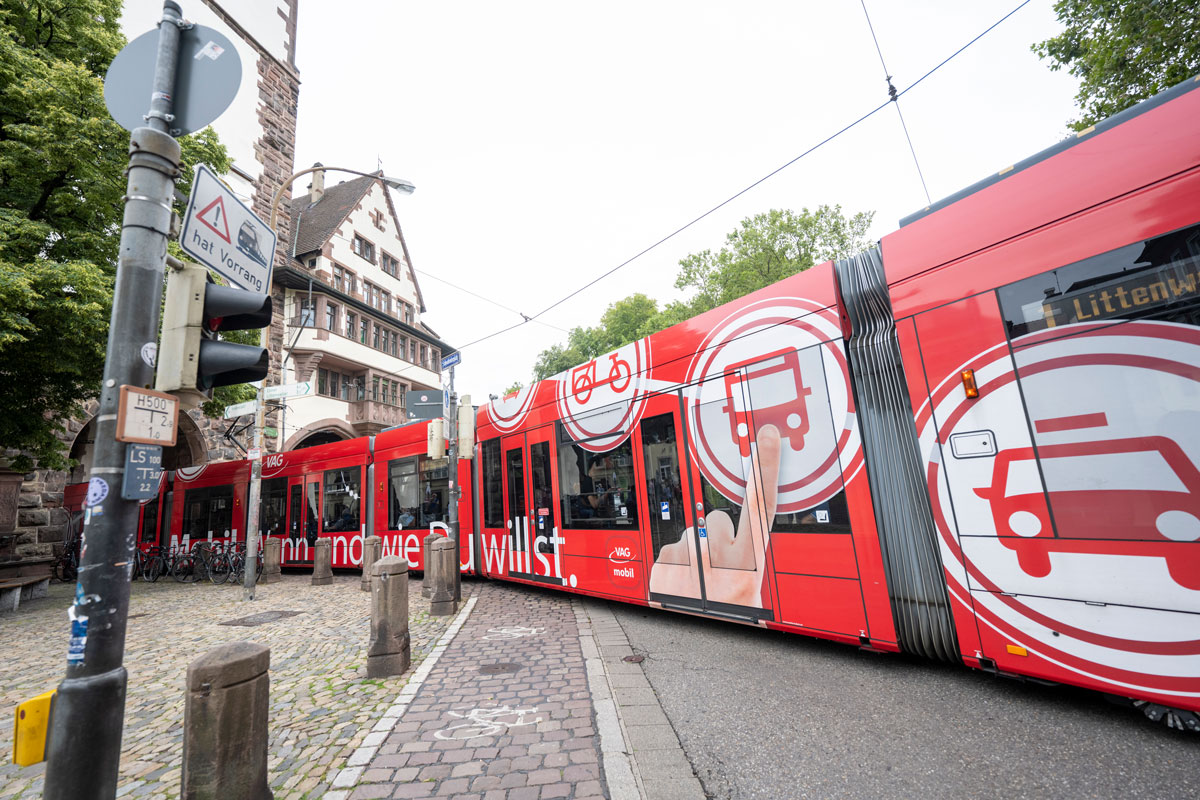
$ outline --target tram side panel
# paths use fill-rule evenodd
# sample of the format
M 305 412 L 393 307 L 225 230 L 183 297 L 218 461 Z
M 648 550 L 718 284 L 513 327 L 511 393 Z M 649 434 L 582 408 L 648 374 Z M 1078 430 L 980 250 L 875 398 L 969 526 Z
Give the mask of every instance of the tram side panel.
M 975 606 L 982 654 L 1002 669 L 1195 710 L 1200 703 L 1200 521 L 1200 435 L 1191 420 L 1200 406 L 1200 269 L 1200 226 L 1193 225 L 1148 238 L 916 315 L 916 328 L 931 396 L 917 421 L 929 471 L 929 486 L 952 590 Z M 968 399 L 960 376 L 963 369 L 973 370 L 979 396 Z M 1116 227 L 1128 219 L 1112 208 L 1098 212 Z M 1177 183 L 1159 197 L 1163 203 L 1180 188 Z M 1157 204 L 1143 196 L 1142 208 Z
M 667 330 L 614 351 L 480 408 L 478 425 L 484 572 L 489 575 L 561 585 L 566 589 L 729 618 L 894 650 L 896 642 L 857 429 L 856 413 L 834 300 L 832 268 L 826 264 Z M 548 462 L 553 503 L 537 501 L 539 468 Z
M 431 459 L 427 457 L 427 423 L 416 423 L 377 435 L 374 447 L 374 481 L 371 500 L 374 504 L 375 534 L 382 538 L 382 555 L 402 557 L 412 570 L 424 570 L 423 539 L 431 533 L 449 536 L 448 513 L 451 488 L 448 473 L 449 458 Z M 458 515 L 460 538 L 460 570 L 469 574 L 474 553 L 471 472 L 473 461 L 463 457 L 459 462 L 457 482 L 462 494 L 459 500 Z

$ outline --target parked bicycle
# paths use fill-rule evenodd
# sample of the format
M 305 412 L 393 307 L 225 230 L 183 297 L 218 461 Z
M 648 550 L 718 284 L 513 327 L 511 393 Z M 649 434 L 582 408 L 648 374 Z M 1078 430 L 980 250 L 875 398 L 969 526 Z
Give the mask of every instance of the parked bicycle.
M 191 548 L 190 552 L 177 556 L 172 568 L 172 574 L 177 582 L 186 583 L 194 583 L 211 576 L 214 561 L 220 553 L 220 544 L 203 541 L 194 543 Z
M 238 543 L 226 549 L 222 556 L 223 567 L 227 570 L 226 578 L 231 578 L 234 585 L 242 583 L 245 575 L 246 549 L 245 543 Z M 263 561 L 261 548 L 256 562 L 256 570 L 255 584 L 261 576 L 263 571 Z
M 82 514 L 72 514 L 68 522 L 62 551 L 57 558 L 52 566 L 53 575 L 58 580 L 65 582 L 74 582 L 78 575 L 80 536 L 82 529 Z
M 173 566 L 173 560 L 166 547 L 157 546 L 150 548 L 142 557 L 142 566 L 140 574 L 142 579 L 147 582 L 155 582 L 164 574 L 168 574 Z

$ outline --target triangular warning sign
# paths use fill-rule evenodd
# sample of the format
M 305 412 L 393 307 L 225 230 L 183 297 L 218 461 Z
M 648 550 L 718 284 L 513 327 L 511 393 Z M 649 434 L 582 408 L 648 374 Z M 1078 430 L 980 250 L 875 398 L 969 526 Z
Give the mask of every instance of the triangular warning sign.
M 197 219 L 208 227 L 226 242 L 232 244 L 222 195 L 218 197 L 206 207 L 197 215 Z

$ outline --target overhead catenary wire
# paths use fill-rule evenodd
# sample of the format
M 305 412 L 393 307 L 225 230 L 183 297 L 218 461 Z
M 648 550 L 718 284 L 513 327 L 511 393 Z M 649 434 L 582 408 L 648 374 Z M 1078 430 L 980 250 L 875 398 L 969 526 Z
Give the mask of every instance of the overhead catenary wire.
M 872 38 L 884 72 L 890 99 L 894 104 L 920 180 L 928 204 L 932 205 L 932 200 L 905 120 L 899 104 L 899 95 L 892 81 L 893 76 L 887 68 L 882 51 L 864 0 L 860 0 Z
M 679 228 L 560 299 L 524 320 L 459 346 L 459 351 L 504 334 L 533 321 L 660 246 L 805 157 L 868 119 L 893 102 L 893 97 L 886 101 L 806 150 L 800 154 Z M 1032 0 L 1024 0 L 1015 7 L 926 72 L 904 89 L 896 93 L 895 100 L 905 95 L 1027 5 Z

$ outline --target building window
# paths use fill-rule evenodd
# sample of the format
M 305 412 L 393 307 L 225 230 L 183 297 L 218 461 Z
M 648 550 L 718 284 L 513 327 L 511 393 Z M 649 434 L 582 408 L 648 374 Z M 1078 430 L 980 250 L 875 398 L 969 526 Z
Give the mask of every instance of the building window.
M 423 344 L 420 347 L 420 360 L 418 363 L 422 366 L 428 368 L 429 365 L 428 360 L 428 346 Z
M 381 310 L 390 315 L 392 314 L 392 298 L 390 293 L 386 291 L 381 291 Z
M 390 352 L 393 357 L 397 356 L 398 348 L 398 334 L 394 331 L 390 333 Z
M 302 297 L 299 301 L 299 310 L 298 325 L 302 327 L 311 327 L 315 325 L 315 302 Z
M 333 284 L 335 289 L 341 292 L 345 292 L 347 274 L 345 268 L 336 265 L 333 269 Z
M 356 234 L 353 240 L 352 246 L 353 252 L 365 259 L 373 263 L 375 262 L 375 245 Z
M 398 277 L 399 265 L 399 261 L 385 252 L 381 251 L 381 263 L 384 272 L 393 277 Z
M 346 276 L 347 281 L 346 286 L 347 293 L 353 295 L 357 292 L 357 281 L 354 273 L 347 271 Z
M 346 327 L 345 331 L 348 338 L 353 339 L 355 335 L 357 322 L 357 316 L 355 313 L 347 312 L 346 319 Z
M 324 369 L 318 369 L 318 394 L 323 395 L 328 395 L 328 370 Z
M 361 320 L 360 327 L 360 337 L 359 339 L 362 344 L 368 344 L 369 327 L 371 323 L 365 318 Z
M 440 367 L 440 359 L 441 361 L 440 351 L 435 348 L 432 351 L 431 358 L 431 362 L 434 368 L 436 369 Z
M 407 303 L 403 303 L 403 321 L 409 325 L 413 325 L 413 319 L 414 309 L 412 305 Z
M 399 405 L 398 392 L 399 394 L 399 385 L 397 382 L 393 382 L 391 386 L 391 404 L 395 406 Z
M 326 329 L 332 332 L 337 330 L 338 306 L 326 302 Z
M 416 341 L 409 339 L 409 351 L 408 360 L 412 363 L 417 363 L 417 345 Z
M 381 333 L 382 331 L 379 325 L 373 325 L 373 347 L 380 350 L 381 346 L 380 339 L 381 341 Z

